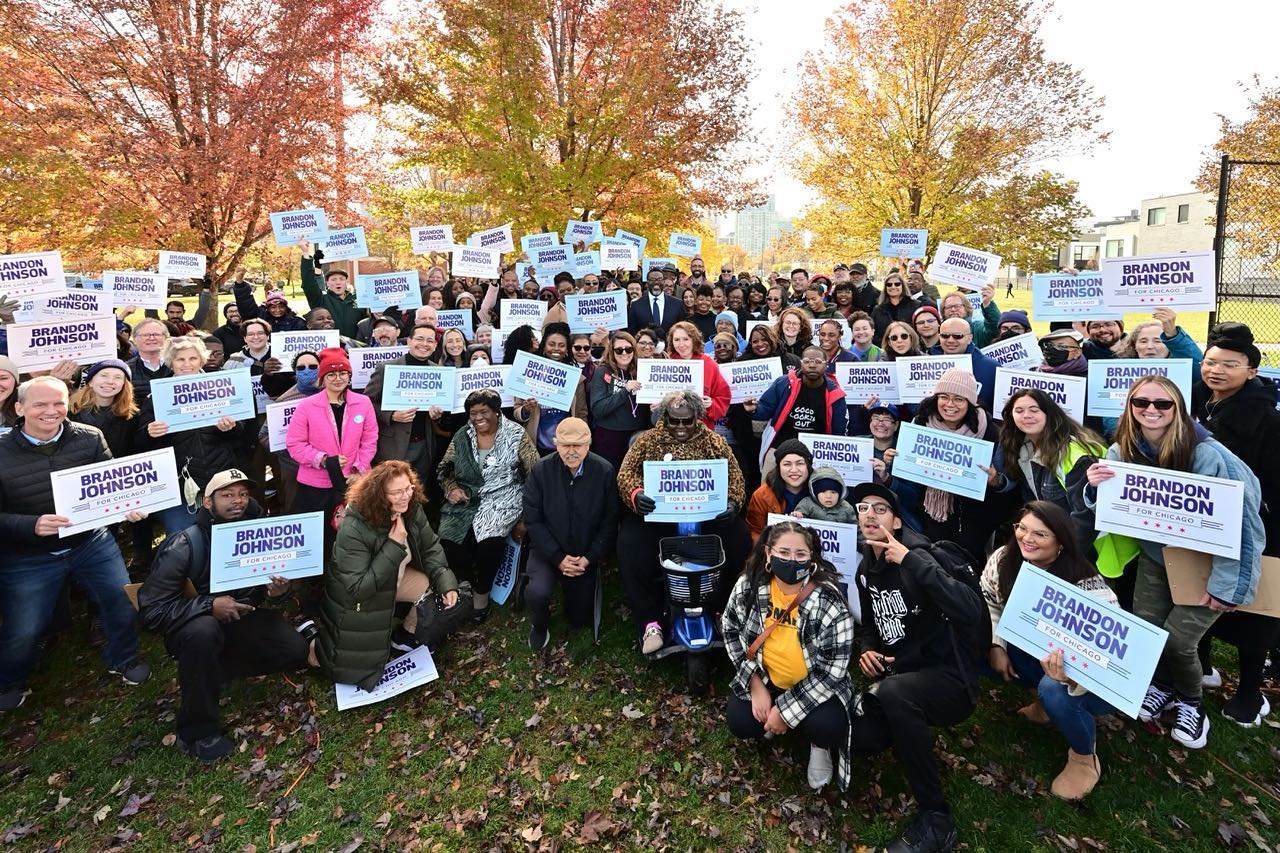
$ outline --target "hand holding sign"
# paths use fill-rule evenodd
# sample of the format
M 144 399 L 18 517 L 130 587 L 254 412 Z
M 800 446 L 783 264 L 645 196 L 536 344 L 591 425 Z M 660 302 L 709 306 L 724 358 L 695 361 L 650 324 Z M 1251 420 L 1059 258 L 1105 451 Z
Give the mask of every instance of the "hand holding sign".
M 1090 485 L 1096 488 L 1102 483 L 1114 477 L 1116 472 L 1104 463 L 1098 462 L 1089 466 L 1086 473 L 1087 479 Z
M 46 514 L 38 517 L 34 527 L 34 531 L 37 536 L 51 536 L 56 535 L 60 529 L 71 525 L 71 520 L 65 516 L 53 514 Z

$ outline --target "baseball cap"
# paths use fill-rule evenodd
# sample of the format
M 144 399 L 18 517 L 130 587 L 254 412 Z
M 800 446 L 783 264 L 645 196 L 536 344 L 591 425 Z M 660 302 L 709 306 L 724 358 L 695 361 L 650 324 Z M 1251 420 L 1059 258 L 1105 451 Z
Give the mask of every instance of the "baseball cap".
M 211 495 L 222 489 L 232 485 L 242 484 L 254 489 L 258 484 L 238 469 L 233 468 L 216 473 L 209 481 L 205 489 L 205 495 Z

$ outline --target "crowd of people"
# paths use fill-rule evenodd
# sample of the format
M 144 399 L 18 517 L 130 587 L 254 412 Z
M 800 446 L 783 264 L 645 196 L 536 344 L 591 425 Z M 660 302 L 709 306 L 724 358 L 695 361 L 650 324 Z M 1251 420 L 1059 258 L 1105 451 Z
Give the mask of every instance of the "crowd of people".
M 435 266 L 422 276 L 420 309 L 368 311 L 358 304 L 348 275 L 304 241 L 300 269 L 309 311 L 299 316 L 280 291 L 258 295 L 241 272 L 215 332 L 198 330 L 216 300 L 207 285 L 194 324 L 175 301 L 163 317 L 118 311 L 119 358 L 22 374 L 0 356 L 0 522 L 10 547 L 0 562 L 0 711 L 19 708 L 42 655 L 68 626 L 71 590 L 88 598 L 90 633 L 108 671 L 135 685 L 152 673 L 139 651 L 137 622 L 159 633 L 176 664 L 183 701 L 176 721 L 180 744 L 199 760 L 214 761 L 235 749 L 218 726 L 218 698 L 231 678 L 310 667 L 332 681 L 372 688 L 391 659 L 488 619 L 495 578 L 515 543 L 523 544 L 530 648 L 548 645 L 557 586 L 570 634 L 599 619 L 603 568 L 616 565 L 639 653 L 654 656 L 673 640 L 659 541 L 686 533 L 685 525 L 645 520 L 657 504 L 643 486 L 646 461 L 726 460 L 727 506 L 699 530 L 722 539 L 726 568 L 711 596 L 731 670 L 726 725 L 739 738 L 775 737 L 793 730 L 810 746 L 809 785 L 849 784 L 855 756 L 894 750 L 920 809 L 891 850 L 951 850 L 957 836 L 932 750 L 931 728 L 959 723 L 975 709 L 980 678 L 1014 682 L 1032 693 L 1020 716 L 1054 729 L 1068 745 L 1066 764 L 1049 785 L 1057 797 L 1081 800 L 1101 779 L 1096 720 L 1117 710 L 1070 678 L 1060 652 L 1039 659 L 994 634 L 1018 573 L 1029 564 L 1167 630 L 1169 637 L 1139 717 L 1171 720 L 1171 737 L 1189 749 L 1206 746 L 1211 719 L 1201 693 L 1223 684 L 1212 658 L 1214 637 L 1239 649 L 1239 682 L 1221 712 L 1233 724 L 1257 727 L 1270 710 L 1262 685 L 1280 620 L 1238 610 L 1254 598 L 1264 556 L 1280 555 L 1280 457 L 1267 451 L 1267 438 L 1280 434 L 1276 384 L 1258 373 L 1262 355 L 1247 326 L 1227 322 L 1210 329 L 1203 352 L 1167 307 L 1127 332 L 1120 321 L 1056 322 L 1039 340 L 1042 373 L 1087 377 L 1089 360 L 1117 358 L 1189 358 L 1196 378 L 1190 397 L 1156 372 L 1133 381 L 1119 417 L 1074 419 L 1051 395 L 1032 387 L 995 400 L 996 364 L 980 347 L 1033 331 L 1027 311 L 999 309 L 990 285 L 975 299 L 938 290 L 917 260 L 894 267 L 876 287 L 863 264 L 837 264 L 830 276 L 797 269 L 763 279 L 725 267 L 712 279 L 698 257 L 687 275 L 671 267 L 521 281 L 514 264 L 493 281 L 457 279 Z M 1113 461 L 1229 479 L 1243 484 L 1244 512 L 1239 557 L 1214 556 L 1204 600 L 1193 606 L 1172 601 L 1162 545 L 1096 530 L 1097 488 L 1114 475 Z M 167 446 L 175 452 L 185 502 L 155 515 L 61 537 L 70 520 L 55 513 L 50 473 Z M 209 550 L 212 526 L 270 515 L 324 513 L 326 567 L 323 576 L 211 594 Z M 486 387 L 466 395 L 461 411 L 382 408 L 387 367 L 508 365 L 524 350 L 582 371 L 569 411 Z M 298 400 L 281 450 L 274 452 L 264 415 L 180 431 L 156 417 L 150 394 L 153 379 L 241 369 L 261 380 L 262 402 Z M 907 422 L 993 443 L 995 450 L 980 500 L 893 476 L 899 427 Z M 842 362 L 887 362 L 924 354 L 968 355 L 915 405 L 851 398 L 836 377 Z M 846 483 L 837 470 L 816 464 L 805 435 L 866 436 L 875 450 L 870 482 Z M 626 290 L 627 328 L 571 332 L 566 295 Z M 640 360 L 700 360 L 703 384 L 641 403 Z M 842 584 L 808 520 L 856 525 L 861 561 L 853 586 Z M 735 403 L 720 366 L 777 357 L 784 372 L 763 393 Z M 271 352 L 275 332 L 334 329 L 341 344 L 282 359 Z M 502 329 L 500 304 L 524 298 L 548 302 L 545 323 Z M 404 346 L 353 388 L 354 349 Z M 440 327 L 442 310 L 469 311 L 469 331 Z M 124 588 L 142 579 L 135 608 Z

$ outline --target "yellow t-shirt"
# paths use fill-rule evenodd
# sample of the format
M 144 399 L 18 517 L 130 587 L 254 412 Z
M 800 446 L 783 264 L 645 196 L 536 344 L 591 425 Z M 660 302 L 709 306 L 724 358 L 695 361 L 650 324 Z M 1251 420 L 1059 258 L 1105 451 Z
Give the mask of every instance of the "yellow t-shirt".
M 762 649 L 764 666 L 772 684 L 783 690 L 789 689 L 808 675 L 808 670 L 800 644 L 796 619 L 797 611 L 786 612 L 794 597 L 783 593 L 775 581 L 770 581 L 771 612 L 765 621 L 765 627 L 776 621 L 777 626 L 765 641 Z

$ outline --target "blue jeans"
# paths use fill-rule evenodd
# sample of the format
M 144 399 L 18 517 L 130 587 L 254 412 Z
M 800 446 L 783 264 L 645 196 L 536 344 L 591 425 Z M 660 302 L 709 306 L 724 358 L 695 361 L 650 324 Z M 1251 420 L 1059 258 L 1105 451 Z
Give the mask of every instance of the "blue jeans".
M 119 670 L 138 656 L 138 636 L 136 628 L 136 613 L 123 588 L 129 581 L 122 555 L 107 528 L 100 528 L 89 539 L 63 555 L 45 554 L 10 556 L 0 561 L 0 688 L 23 685 L 35 664 L 37 644 L 52 616 L 59 594 L 67 578 L 74 578 L 98 607 L 107 641 L 101 655 L 108 668 Z
M 1092 693 L 1087 693 L 1081 696 L 1072 696 L 1068 691 L 1068 686 L 1045 675 L 1041 680 L 1038 687 L 1039 698 L 1055 727 L 1063 734 L 1072 750 L 1078 754 L 1089 755 L 1094 753 L 1096 740 L 1096 717 L 1118 712 L 1111 705 Z

